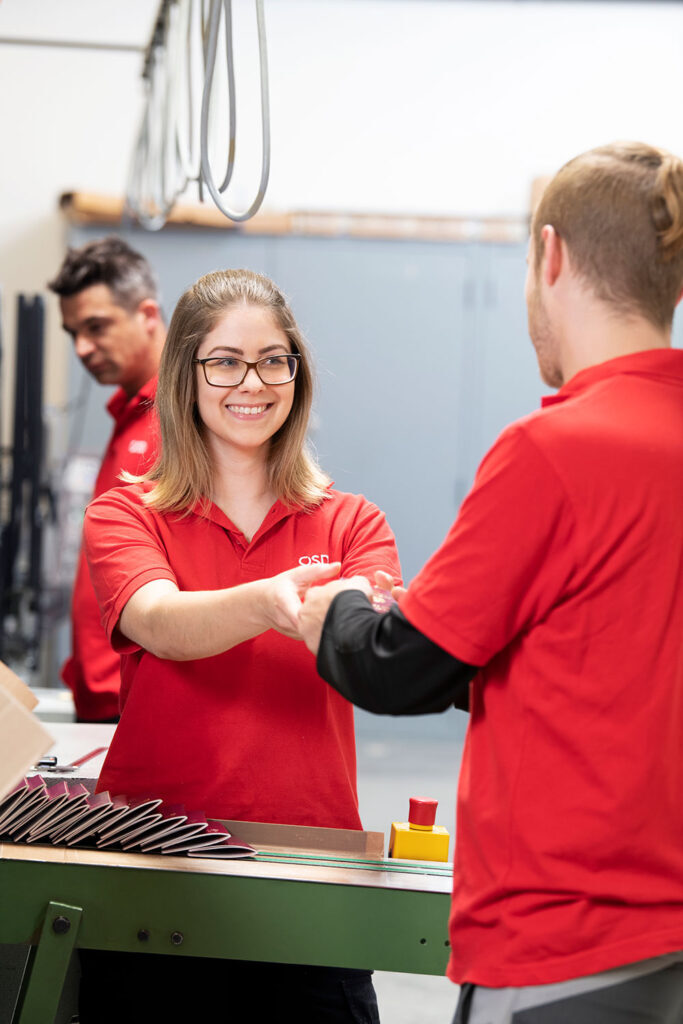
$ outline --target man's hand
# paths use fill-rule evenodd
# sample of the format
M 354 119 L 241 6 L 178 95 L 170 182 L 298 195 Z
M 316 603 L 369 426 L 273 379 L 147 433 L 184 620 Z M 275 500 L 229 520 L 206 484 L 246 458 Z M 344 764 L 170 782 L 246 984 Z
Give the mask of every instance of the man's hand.
M 298 626 L 299 634 L 310 651 L 317 656 L 324 621 L 331 603 L 337 594 L 345 590 L 360 590 L 369 598 L 372 592 L 372 586 L 366 578 L 361 576 L 356 576 L 351 578 L 337 580 L 324 585 L 311 588 L 307 593 L 299 611 L 298 620 Z
M 402 586 L 394 585 L 394 578 L 382 570 L 377 570 L 374 575 L 375 586 L 378 590 L 385 591 L 398 602 L 403 595 L 407 592 L 407 588 Z
M 266 600 L 264 610 L 268 626 L 289 637 L 298 640 L 302 639 L 298 626 L 298 618 L 304 596 L 309 587 L 338 575 L 341 568 L 341 562 L 327 564 L 299 566 L 263 581 L 266 585 Z

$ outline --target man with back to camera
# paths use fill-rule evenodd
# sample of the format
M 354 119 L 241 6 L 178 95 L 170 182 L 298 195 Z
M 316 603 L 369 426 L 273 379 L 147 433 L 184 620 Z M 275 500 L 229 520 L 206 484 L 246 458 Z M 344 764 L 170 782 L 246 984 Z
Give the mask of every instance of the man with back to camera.
M 87 244 L 79 249 L 69 249 L 57 276 L 47 286 L 59 296 L 64 329 L 73 339 L 74 349 L 86 369 L 101 385 L 119 385 L 106 406 L 115 423 L 95 482 L 94 497 L 119 484 L 121 471 L 139 474 L 152 464 L 157 452 L 156 418 L 153 406 L 158 368 L 166 333 L 158 300 L 157 281 L 146 259 L 114 235 Z M 103 628 L 83 549 L 80 551 L 72 598 L 72 652 L 62 669 L 62 678 L 72 691 L 78 722 L 117 722 L 119 712 L 120 660 L 110 645 Z
M 365 580 L 338 581 L 310 590 L 299 618 L 300 631 L 318 658 L 318 672 L 353 702 L 378 713 L 415 714 L 469 704 L 471 714 L 460 773 L 448 976 L 462 987 L 455 1020 L 459 1024 L 615 1024 L 626 1020 L 670 1024 L 683 1020 L 683 353 L 671 347 L 671 322 L 683 283 L 683 161 L 643 144 L 623 143 L 592 150 L 565 164 L 545 190 L 532 222 L 526 291 L 530 332 L 544 381 L 560 390 L 538 411 L 508 427 L 489 451 L 444 543 L 387 613 L 378 617 L 367 600 Z

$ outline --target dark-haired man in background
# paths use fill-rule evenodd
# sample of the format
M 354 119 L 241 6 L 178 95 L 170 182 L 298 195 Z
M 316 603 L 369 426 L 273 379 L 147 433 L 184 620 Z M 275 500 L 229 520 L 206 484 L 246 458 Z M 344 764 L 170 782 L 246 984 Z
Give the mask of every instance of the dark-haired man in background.
M 157 429 L 153 406 L 158 368 L 166 333 L 158 300 L 156 279 L 146 259 L 117 237 L 108 237 L 68 251 L 60 270 L 48 287 L 59 296 L 64 329 L 73 338 L 74 350 L 86 369 L 101 385 L 119 385 L 106 406 L 115 423 L 95 484 L 94 497 L 120 483 L 119 476 L 123 470 L 136 474 L 146 471 L 157 452 Z M 72 600 L 72 652 L 62 669 L 62 677 L 73 693 L 78 722 L 110 722 L 118 720 L 118 695 L 120 684 L 119 657 L 111 647 L 103 629 L 83 550 L 80 552 Z

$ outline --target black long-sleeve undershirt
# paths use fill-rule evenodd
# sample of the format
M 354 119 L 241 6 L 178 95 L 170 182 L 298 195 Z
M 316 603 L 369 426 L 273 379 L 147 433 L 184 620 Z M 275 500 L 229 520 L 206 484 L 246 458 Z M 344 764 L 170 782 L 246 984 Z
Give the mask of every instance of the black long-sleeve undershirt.
M 351 702 L 374 713 L 396 715 L 409 715 L 441 712 L 453 705 L 463 710 L 469 708 L 469 682 L 480 669 L 458 660 L 418 631 L 394 604 L 385 614 L 378 614 L 361 591 L 342 591 L 335 597 L 326 616 L 317 659 L 317 670 L 322 677 Z

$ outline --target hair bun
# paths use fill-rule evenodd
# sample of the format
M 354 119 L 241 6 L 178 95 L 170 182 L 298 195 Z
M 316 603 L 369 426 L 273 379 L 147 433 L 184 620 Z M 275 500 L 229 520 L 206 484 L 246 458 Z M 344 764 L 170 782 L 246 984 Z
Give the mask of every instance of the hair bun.
M 653 205 L 653 217 L 659 238 L 660 250 L 663 260 L 669 260 L 678 256 L 683 248 L 683 161 L 671 154 L 662 153 L 662 161 L 656 177 Z

